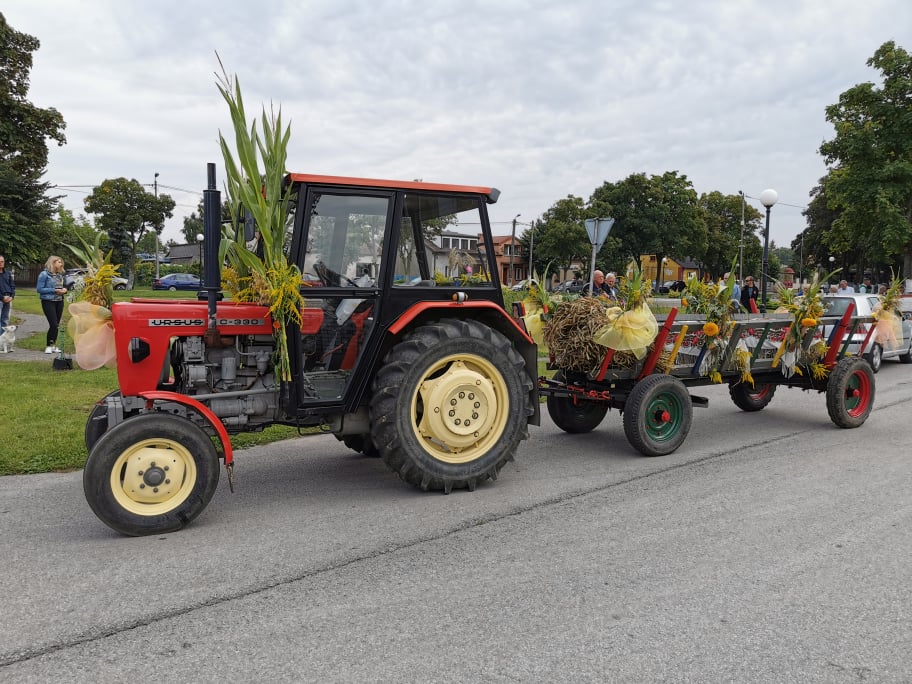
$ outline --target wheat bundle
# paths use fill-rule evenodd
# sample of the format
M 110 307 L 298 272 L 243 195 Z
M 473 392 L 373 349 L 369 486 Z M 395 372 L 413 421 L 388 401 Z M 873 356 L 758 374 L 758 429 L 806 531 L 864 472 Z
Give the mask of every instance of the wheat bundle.
M 543 338 L 554 358 L 555 365 L 559 368 L 588 373 L 597 371 L 601 364 L 607 349 L 593 341 L 593 334 L 609 322 L 607 301 L 600 298 L 583 297 L 576 300 L 563 303 L 551 314 L 543 333 Z

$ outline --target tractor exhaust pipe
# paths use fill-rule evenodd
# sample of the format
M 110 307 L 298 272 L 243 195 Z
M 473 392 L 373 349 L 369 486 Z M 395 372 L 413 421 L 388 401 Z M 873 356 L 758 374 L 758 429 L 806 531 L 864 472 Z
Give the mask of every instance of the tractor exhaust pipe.
M 203 286 L 198 298 L 205 298 L 208 303 L 208 311 L 209 325 L 204 337 L 208 346 L 219 346 L 220 336 L 216 327 L 216 319 L 217 301 L 221 299 L 220 266 L 219 256 L 221 237 L 221 205 L 220 192 L 216 187 L 215 163 L 207 163 L 207 188 L 203 191 L 204 231 L 204 263 Z

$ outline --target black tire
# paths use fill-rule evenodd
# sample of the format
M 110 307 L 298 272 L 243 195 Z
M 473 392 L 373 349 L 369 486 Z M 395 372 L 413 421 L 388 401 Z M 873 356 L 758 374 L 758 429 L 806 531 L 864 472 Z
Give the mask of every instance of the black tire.
M 113 289 L 121 291 L 126 290 L 126 285 L 124 284 L 117 284 L 119 285 L 115 285 Z
M 875 392 L 874 374 L 867 361 L 857 357 L 843 357 L 831 372 L 828 381 L 826 396 L 827 410 L 833 423 L 842 428 L 857 428 L 865 422 L 873 407 Z
M 173 292 L 178 290 L 177 289 L 175 285 L 174 287 L 173 285 L 169 287 L 168 290 Z
M 519 354 L 507 338 L 479 322 L 448 319 L 414 329 L 388 352 L 374 380 L 370 407 L 372 438 L 387 465 L 405 481 L 427 490 L 474 489 L 478 483 L 496 477 L 503 465 L 514 458 L 519 442 L 528 437 L 528 418 L 534 411 L 531 401 L 532 381 Z
M 346 447 L 367 457 L 376 458 L 380 457 L 380 452 L 373 443 L 369 435 L 360 434 L 358 435 L 335 435 L 337 439 L 343 443 Z
M 86 448 L 89 454 L 98 440 L 108 429 L 106 400 L 110 397 L 120 396 L 120 390 L 115 390 L 104 397 L 94 406 L 86 423 L 84 434 L 84 439 Z
M 126 535 L 138 536 L 171 532 L 183 528 L 202 512 L 213 496 L 219 479 L 219 459 L 212 441 L 200 428 L 184 418 L 158 412 L 139 415 L 116 425 L 101 436 L 90 453 L 83 475 L 84 494 L 93 512 L 110 527 Z
M 912 343 L 911 341 L 909 346 L 904 354 L 899 355 L 898 360 L 899 358 L 900 363 L 907 364 L 912 363 Z
M 871 351 L 864 355 L 864 357 L 868 362 L 874 374 L 878 373 L 882 365 L 883 357 L 882 359 L 883 350 L 880 344 L 876 343 L 872 347 Z
M 747 383 L 741 381 L 729 384 L 729 390 L 730 396 L 735 405 L 744 411 L 759 411 L 766 407 L 771 401 L 775 393 L 777 386 L 774 384 L 764 384 L 756 385 L 752 387 Z
M 625 433 L 630 444 L 642 454 L 648 456 L 657 456 L 666 455 L 676 450 L 685 440 L 691 426 L 693 406 L 687 389 L 679 379 L 666 375 L 650 375 L 636 383 L 627 398 L 623 412 L 623 422 Z
M 549 414 L 556 426 L 564 431 L 573 434 L 587 433 L 596 428 L 602 421 L 607 413 L 609 407 L 607 403 L 577 400 L 572 397 L 554 396 L 548 395 L 546 404 Z M 563 381 L 563 374 L 559 370 L 554 376 L 554 380 L 559 382 Z

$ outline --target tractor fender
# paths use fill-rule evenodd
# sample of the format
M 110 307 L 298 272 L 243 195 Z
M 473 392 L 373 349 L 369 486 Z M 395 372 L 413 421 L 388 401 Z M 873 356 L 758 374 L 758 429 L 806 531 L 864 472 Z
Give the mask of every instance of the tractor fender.
M 221 444 L 226 467 L 233 463 L 233 452 L 230 438 L 223 424 L 208 407 L 195 399 L 186 395 L 168 391 L 151 391 L 142 392 L 138 395 L 147 401 L 150 407 L 156 401 L 168 401 L 180 404 L 191 408 L 208 421 L 217 434 Z

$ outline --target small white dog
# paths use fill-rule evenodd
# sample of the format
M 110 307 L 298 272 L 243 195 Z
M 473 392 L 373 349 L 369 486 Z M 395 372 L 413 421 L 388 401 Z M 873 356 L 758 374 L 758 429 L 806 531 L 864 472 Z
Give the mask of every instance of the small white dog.
M 15 340 L 16 340 L 15 331 L 18 327 L 15 325 L 8 325 L 3 328 L 3 332 L 0 336 L 0 353 L 8 353 L 13 351 Z

